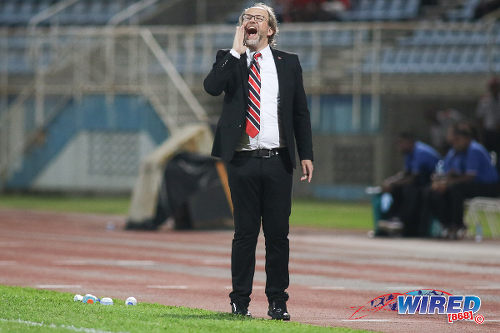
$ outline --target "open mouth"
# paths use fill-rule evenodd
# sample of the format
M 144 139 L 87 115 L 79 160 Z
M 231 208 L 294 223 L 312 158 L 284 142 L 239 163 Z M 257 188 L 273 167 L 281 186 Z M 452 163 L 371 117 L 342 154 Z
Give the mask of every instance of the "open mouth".
M 246 32 L 249 38 L 250 36 L 251 38 L 256 36 L 257 35 L 257 31 L 258 31 L 256 27 L 252 26 L 246 28 Z

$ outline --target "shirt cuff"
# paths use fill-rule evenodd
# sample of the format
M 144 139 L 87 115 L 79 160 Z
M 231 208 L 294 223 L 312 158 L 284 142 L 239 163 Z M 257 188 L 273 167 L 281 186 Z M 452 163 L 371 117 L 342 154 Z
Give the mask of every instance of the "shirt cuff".
M 240 55 L 236 50 L 232 49 L 231 48 L 230 52 L 235 58 L 240 59 Z

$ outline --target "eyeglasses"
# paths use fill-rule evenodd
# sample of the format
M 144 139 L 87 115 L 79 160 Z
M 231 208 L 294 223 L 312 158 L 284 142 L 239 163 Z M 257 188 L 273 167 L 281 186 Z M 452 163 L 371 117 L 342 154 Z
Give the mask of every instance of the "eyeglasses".
M 258 15 L 244 14 L 242 17 L 243 21 L 249 21 L 253 19 L 257 22 L 264 22 L 266 19 L 266 17 L 262 15 Z

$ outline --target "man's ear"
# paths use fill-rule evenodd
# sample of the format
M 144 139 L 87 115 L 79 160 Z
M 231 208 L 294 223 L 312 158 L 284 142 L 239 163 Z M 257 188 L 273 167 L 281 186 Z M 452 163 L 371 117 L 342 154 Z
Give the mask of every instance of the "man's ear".
M 274 32 L 271 27 L 268 28 L 267 37 L 268 37 L 272 36 Z

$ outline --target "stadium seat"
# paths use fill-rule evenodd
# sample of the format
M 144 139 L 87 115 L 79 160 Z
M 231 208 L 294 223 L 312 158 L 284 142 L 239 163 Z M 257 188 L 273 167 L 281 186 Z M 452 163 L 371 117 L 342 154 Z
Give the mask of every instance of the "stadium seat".
M 106 10 L 103 1 L 97 0 L 90 0 L 88 15 L 89 20 L 88 23 L 91 24 L 101 25 L 106 23 L 107 21 L 108 16 L 105 10 Z
M 470 66 L 470 71 L 473 72 L 487 72 L 488 70 L 488 65 L 487 52 L 484 46 L 479 48 L 480 49 L 476 49 Z
M 390 5 L 388 16 L 388 19 L 393 20 L 398 20 L 400 13 L 403 11 L 405 3 L 403 0 L 393 0 Z
M 376 21 L 389 20 L 393 21 L 411 19 L 417 17 L 420 6 L 420 0 L 359 0 L 352 2 L 352 8 L 349 10 L 341 14 L 340 17 L 343 21 Z
M 281 45 L 286 48 L 287 47 L 303 46 L 311 43 L 312 39 L 312 35 L 311 31 L 287 31 L 280 34 L 280 45 Z
M 319 56 L 318 52 L 307 47 L 308 48 L 304 48 L 298 49 L 296 53 L 297 53 L 300 59 L 300 63 L 302 67 L 303 71 L 308 72 L 306 71 L 311 71 L 318 67 L 319 60 Z
M 34 14 L 34 3 L 30 1 L 23 1 L 19 6 L 19 10 L 16 16 L 17 16 L 17 23 L 20 24 L 26 24 Z
M 36 12 L 39 13 L 43 11 L 51 6 L 52 2 L 51 0 L 40 0 L 36 9 Z
M 453 9 L 447 12 L 446 17 L 451 21 L 459 21 L 470 20 L 473 18 L 475 9 L 480 2 L 482 0 L 466 0 L 466 1 L 462 7 L 457 9 Z
M 334 29 L 332 30 L 324 31 L 320 32 L 320 41 L 322 45 L 327 46 L 345 46 L 353 44 L 353 30 L 340 30 Z
M 224 32 L 222 33 L 217 33 L 215 36 L 215 41 L 214 45 L 217 49 L 226 48 L 231 48 L 232 44 L 232 41 L 234 37 L 234 33 L 232 32 Z
M 393 48 L 387 48 L 383 50 L 381 59 L 380 70 L 383 73 L 391 73 L 395 70 L 393 70 L 393 66 L 395 59 L 396 54 Z
M 77 25 L 86 23 L 88 19 L 86 13 L 88 9 L 87 7 L 87 3 L 84 1 L 78 1 L 78 2 L 68 8 L 68 10 L 63 13 L 64 18 L 61 23 L 62 24 Z
M 418 13 L 420 6 L 420 0 L 407 0 L 405 4 L 406 5 L 403 10 L 401 14 L 401 19 L 410 19 L 415 18 L 418 14 Z
M 0 7 L 1 12 L 0 13 L 0 22 L 4 25 L 11 25 L 15 23 L 16 19 L 16 9 L 17 5 L 15 0 L 6 0 L 4 4 Z

